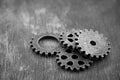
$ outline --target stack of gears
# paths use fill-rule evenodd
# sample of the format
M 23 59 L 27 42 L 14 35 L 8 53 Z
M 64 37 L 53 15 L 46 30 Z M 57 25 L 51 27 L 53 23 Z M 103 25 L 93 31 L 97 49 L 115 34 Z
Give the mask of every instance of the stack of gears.
M 41 55 L 48 56 L 54 56 L 56 57 L 56 61 L 58 65 L 62 68 L 66 70 L 73 71 L 79 71 L 84 70 L 88 68 L 97 60 L 99 60 L 105 58 L 110 52 L 111 48 L 110 43 L 107 38 L 102 34 L 101 34 L 97 31 L 92 30 L 94 29 L 87 30 L 89 29 L 79 30 L 75 30 L 74 28 L 74 30 L 62 32 L 60 34 L 46 33 L 38 35 L 36 35 L 32 38 L 30 42 L 30 46 L 33 51 L 34 52 Z M 39 43 L 41 39 L 46 38 L 51 38 L 51 37 L 57 40 L 59 45 L 51 49 L 49 49 L 42 47 Z

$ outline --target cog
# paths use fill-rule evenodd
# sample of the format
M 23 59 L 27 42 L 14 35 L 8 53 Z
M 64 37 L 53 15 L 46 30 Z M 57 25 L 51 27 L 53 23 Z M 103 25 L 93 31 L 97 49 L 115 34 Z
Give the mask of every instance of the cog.
M 108 55 L 110 53 L 110 49 L 111 49 L 110 43 L 107 38 L 108 37 L 106 37 L 102 34 L 98 33 L 98 31 L 93 31 L 92 29 L 88 30 L 89 29 L 85 29 L 80 32 L 82 33 L 78 35 L 80 36 L 76 38 L 79 38 L 75 41 L 76 43 L 78 49 L 79 47 L 79 51 L 82 51 L 83 54 L 88 57 L 93 58 L 99 59 L 104 57 Z
M 59 44 L 59 37 L 58 39 L 59 34 L 47 33 L 43 33 L 41 34 L 35 35 L 31 40 L 30 42 L 30 46 L 33 51 L 34 52 L 38 54 L 40 54 L 46 56 L 52 56 L 58 54 L 56 53 L 60 51 L 59 50 L 60 44 L 59 46 L 60 42 Z M 53 43 L 54 41 L 58 43 L 57 44 L 56 46 L 54 45 L 51 46 L 53 47 L 49 46 L 51 44 L 49 42 L 45 42 L 46 45 L 44 46 L 42 42 L 43 41 L 48 40 L 48 39 L 52 41 L 53 40 L 54 40 Z
M 62 32 L 59 38 L 60 41 L 64 48 L 65 47 L 67 49 L 69 49 L 74 50 L 75 46 L 75 42 L 76 30 L 74 29 L 70 30 L 72 31 L 68 31 Z
M 73 71 L 79 71 L 84 70 L 88 68 L 92 65 L 93 61 L 88 59 L 86 59 L 79 55 L 78 52 L 74 51 L 76 52 L 69 53 L 65 51 L 63 50 L 65 49 L 61 50 L 61 52 L 57 53 L 56 57 L 56 61 L 59 66 L 66 70 Z

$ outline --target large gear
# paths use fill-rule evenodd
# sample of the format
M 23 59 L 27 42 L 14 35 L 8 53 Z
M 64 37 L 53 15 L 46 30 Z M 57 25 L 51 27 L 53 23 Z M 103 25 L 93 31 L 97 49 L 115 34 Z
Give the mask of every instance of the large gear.
M 76 42 L 77 48 L 79 48 L 80 53 L 82 50 L 82 53 L 86 56 L 91 58 L 92 59 L 99 59 L 104 57 L 110 53 L 110 49 L 111 49 L 110 43 L 107 38 L 108 37 L 106 37 L 102 34 L 101 34 L 97 31 L 93 31 L 92 29 L 88 30 L 89 29 L 84 29 L 83 31 L 82 29 L 79 35 L 79 38 L 78 36 Z
M 75 46 L 75 42 L 76 30 L 72 29 L 73 30 L 69 31 L 62 32 L 59 38 L 60 41 L 64 48 L 65 47 L 66 49 L 73 50 L 74 50 Z
M 63 50 L 60 51 L 62 52 L 59 52 L 56 56 L 56 61 L 59 66 L 66 70 L 73 71 L 79 71 L 84 70 L 88 68 L 92 65 L 93 61 L 88 59 L 86 59 L 79 55 L 77 51 L 74 51 L 70 53 L 66 52 L 63 48 Z
M 60 45 L 59 41 L 59 37 L 58 39 L 59 34 L 49 33 L 44 33 L 36 35 L 31 39 L 30 44 L 30 46 L 33 51 L 38 54 L 40 54 L 46 56 L 51 56 L 56 55 L 57 52 L 59 52 L 59 47 L 60 47 L 59 43 Z M 48 47 L 47 48 L 40 45 L 41 44 L 40 41 L 45 40 L 49 40 L 47 39 L 52 39 L 56 40 L 57 43 L 58 41 L 58 45 L 53 48 L 47 45 L 50 45 L 48 44 L 50 43 L 46 44 Z

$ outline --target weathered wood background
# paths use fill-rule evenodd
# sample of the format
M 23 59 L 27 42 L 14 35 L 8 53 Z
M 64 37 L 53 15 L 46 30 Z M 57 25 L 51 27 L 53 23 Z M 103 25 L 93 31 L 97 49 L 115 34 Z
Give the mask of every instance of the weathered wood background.
M 120 37 L 120 0 L 0 0 L 0 80 L 120 80 L 120 41 L 119 43 Z M 111 54 L 104 60 L 94 65 L 89 69 L 83 72 L 76 73 L 72 73 L 62 70 L 56 65 L 55 58 L 46 58 L 38 56 L 33 54 L 29 49 L 28 43 L 30 38 L 33 34 L 37 34 L 42 32 L 49 31 L 55 32 L 59 30 L 69 29 L 73 29 L 72 28 L 80 29 L 87 28 L 91 28 L 97 30 L 101 33 L 108 37 L 111 42 L 112 46 Z

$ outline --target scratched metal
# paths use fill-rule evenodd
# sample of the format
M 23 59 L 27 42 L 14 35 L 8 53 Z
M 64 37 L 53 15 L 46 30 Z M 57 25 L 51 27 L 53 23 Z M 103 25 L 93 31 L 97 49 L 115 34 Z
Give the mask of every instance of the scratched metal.
M 120 80 L 120 41 L 119 43 L 120 37 L 120 0 L 33 0 L 0 0 L 0 80 Z M 106 58 L 102 61 L 97 63 L 94 65 L 89 69 L 82 72 L 75 73 L 73 72 L 68 72 L 63 70 L 58 67 L 55 61 L 55 58 L 46 58 L 38 56 L 32 53 L 30 49 L 29 50 L 28 42 L 33 35 L 38 34 L 45 32 L 52 32 L 57 33 L 66 29 L 71 29 L 73 28 L 80 29 L 89 28 L 87 29 L 93 28 L 91 29 L 97 30 L 101 33 L 102 33 L 111 41 L 112 47 L 111 54 Z

